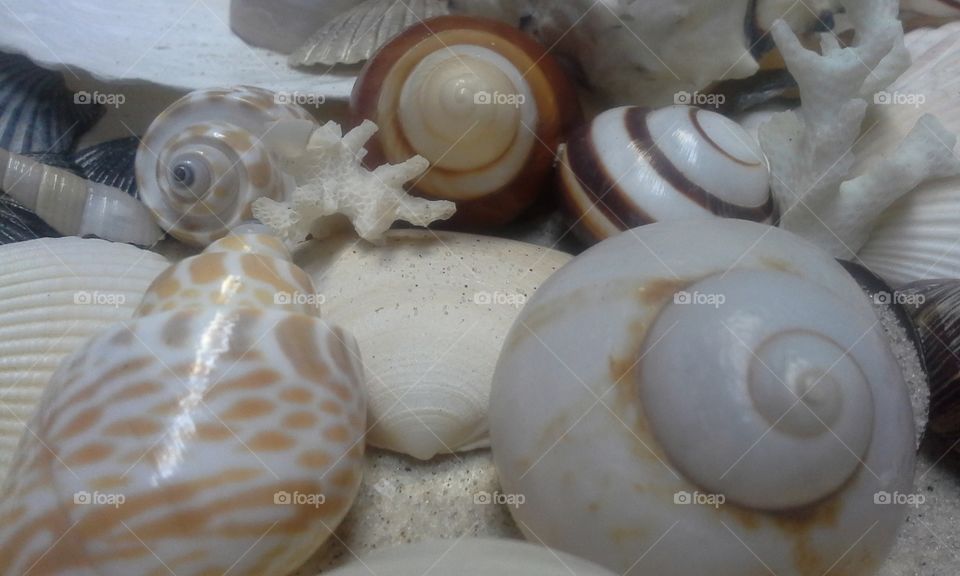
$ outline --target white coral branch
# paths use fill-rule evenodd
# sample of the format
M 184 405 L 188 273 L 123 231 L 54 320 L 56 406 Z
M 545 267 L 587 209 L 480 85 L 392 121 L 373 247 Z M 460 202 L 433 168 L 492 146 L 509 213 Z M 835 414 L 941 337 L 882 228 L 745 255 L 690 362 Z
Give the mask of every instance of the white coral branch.
M 374 123 L 366 121 L 343 136 L 340 125 L 330 122 L 313 132 L 303 154 L 288 160 L 288 168 L 295 178 L 297 186 L 289 200 L 282 203 L 262 197 L 253 203 L 253 215 L 272 229 L 289 244 L 296 244 L 311 234 L 319 238 L 331 232 L 336 224 L 334 216 L 343 215 L 349 220 L 360 237 L 376 243 L 396 220 L 401 220 L 420 226 L 451 217 L 455 211 L 455 204 L 445 201 L 432 201 L 408 195 L 402 186 L 424 173 L 430 165 L 419 155 L 400 164 L 380 166 L 371 172 L 362 166 L 362 160 L 366 154 L 364 146 L 378 129 Z

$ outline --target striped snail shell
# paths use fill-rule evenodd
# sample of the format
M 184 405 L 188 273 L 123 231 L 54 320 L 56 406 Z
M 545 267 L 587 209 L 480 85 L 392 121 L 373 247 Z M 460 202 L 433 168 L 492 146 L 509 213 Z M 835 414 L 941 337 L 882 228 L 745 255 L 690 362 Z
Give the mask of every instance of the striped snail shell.
M 115 241 L 147 246 L 156 242 L 163 236 L 151 214 L 138 200 L 119 189 L 87 180 L 63 169 L 44 164 L 0 148 L 0 189 L 39 217 L 60 234 L 68 236 L 94 236 Z
M 199 255 L 175 264 L 153 281 L 133 320 L 109 328 L 58 367 L 19 446 L 0 498 L 0 573 L 87 576 L 175 573 L 181 576 L 221 574 L 284 576 L 305 561 L 340 522 L 358 492 L 364 446 L 365 400 L 360 387 L 362 371 L 354 338 L 320 320 L 316 306 L 289 295 L 314 293 L 310 278 L 292 262 L 278 239 L 252 230 L 225 237 Z
M 769 186 L 769 171 L 763 154 L 754 138 L 736 123 L 717 113 L 689 106 L 671 106 L 655 110 L 637 107 L 621 107 L 604 112 L 571 136 L 561 157 L 560 186 L 566 208 L 580 237 L 591 244 L 630 228 L 658 221 L 720 216 L 769 223 L 777 221 L 777 208 Z
M 498 225 L 508 222 L 533 203 L 551 175 L 555 154 L 566 131 L 579 116 L 575 94 L 558 63 L 539 44 L 516 29 L 495 21 L 474 17 L 444 16 L 412 26 L 378 51 L 367 64 L 354 87 L 351 105 L 355 117 L 374 121 L 381 129 L 371 146 L 371 162 L 399 162 L 418 154 L 429 160 L 431 167 L 414 187 L 424 197 L 454 201 L 458 209 L 453 221 L 469 227 Z
M 204 246 L 226 235 L 234 225 L 251 218 L 251 203 L 261 196 L 284 201 L 296 185 L 293 178 L 282 166 L 284 139 L 276 126 L 300 123 L 312 129 L 317 124 L 307 111 L 297 105 L 283 101 L 272 92 L 261 88 L 242 86 L 229 89 L 207 89 L 190 93 L 173 104 L 155 119 L 144 136 L 135 163 L 137 179 L 142 199 L 154 214 L 161 227 L 179 240 L 191 244 Z
M 915 459 L 915 431 L 910 401 L 899 366 L 866 295 L 833 258 L 786 231 L 747 221 L 715 218 L 650 224 L 606 240 L 578 256 L 544 283 L 525 305 L 505 341 L 493 379 L 489 418 L 493 455 L 504 493 L 525 495 L 524 505 L 509 509 L 525 533 L 541 543 L 598 562 L 622 574 L 713 574 L 721 576 L 768 573 L 795 576 L 833 572 L 851 575 L 872 575 L 892 546 L 906 511 L 903 504 L 876 503 L 876 494 L 910 491 Z

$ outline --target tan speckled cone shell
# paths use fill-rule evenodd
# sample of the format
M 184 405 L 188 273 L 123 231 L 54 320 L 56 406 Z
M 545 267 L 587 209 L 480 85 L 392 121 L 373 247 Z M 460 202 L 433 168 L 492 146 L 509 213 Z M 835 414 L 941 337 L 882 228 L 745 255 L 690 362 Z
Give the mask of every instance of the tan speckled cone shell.
M 323 299 L 323 319 L 346 328 L 358 341 L 365 369 L 368 400 L 368 444 L 427 460 L 435 455 L 488 445 L 487 409 L 493 372 L 505 337 L 526 298 L 530 298 L 543 281 L 572 258 L 568 254 L 517 241 L 462 233 L 418 230 L 394 230 L 387 233 L 381 246 L 342 236 L 311 243 L 296 255 L 296 261 L 312 278 Z
M 49 379 L 62 359 L 75 351 L 93 335 L 113 324 L 130 317 L 151 281 L 168 266 L 167 260 L 157 254 L 128 245 L 92 239 L 66 238 L 45 238 L 0 246 L 0 480 L 4 478 L 20 437 Z

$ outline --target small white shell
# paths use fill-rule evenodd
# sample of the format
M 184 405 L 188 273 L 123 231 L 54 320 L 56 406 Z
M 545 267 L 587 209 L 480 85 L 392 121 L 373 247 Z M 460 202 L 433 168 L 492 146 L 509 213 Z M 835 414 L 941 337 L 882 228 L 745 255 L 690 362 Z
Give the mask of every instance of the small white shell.
M 392 576 L 414 576 L 455 574 L 459 576 L 488 576 L 500 574 L 531 576 L 555 576 L 559 574 L 574 576 L 613 576 L 613 573 L 597 565 L 565 553 L 522 541 L 473 538 L 465 538 L 457 540 L 436 540 L 400 546 L 376 552 L 360 558 L 344 567 L 330 572 L 330 576 L 368 576 L 372 574 L 388 574 Z
M 354 64 L 368 59 L 382 46 L 405 29 L 426 19 L 449 14 L 447 2 L 438 0 L 407 0 L 401 3 L 394 0 L 367 0 L 344 12 L 320 26 L 305 42 L 290 55 L 288 62 L 293 66 Z
M 907 508 L 875 500 L 881 492 L 908 494 L 912 484 L 916 445 L 911 405 L 901 372 L 871 305 L 857 283 L 830 255 L 778 228 L 738 220 L 714 219 L 649 224 L 626 232 L 585 251 L 547 281 L 521 312 L 505 343 L 494 378 L 490 407 L 491 443 L 504 494 L 524 494 L 526 503 L 510 510 L 527 537 L 592 560 L 624 574 L 709 574 L 721 576 L 768 573 L 795 576 L 832 572 L 861 576 L 873 573 L 890 550 Z
M 240 86 L 229 89 L 212 89 L 190 93 L 173 104 L 156 118 L 144 136 L 135 163 L 141 198 L 154 214 L 161 227 L 182 242 L 204 246 L 225 235 L 233 226 L 251 217 L 251 203 L 259 197 L 285 200 L 294 188 L 294 181 L 281 164 L 286 139 L 272 137 L 271 132 L 279 126 L 304 125 L 307 136 L 316 123 L 307 111 L 262 88 Z
M 547 277 L 571 258 L 566 254 L 515 241 L 455 233 L 406 230 L 387 232 L 383 245 L 372 245 L 341 237 L 314 243 L 297 254 L 297 260 L 312 277 L 324 300 L 324 317 L 347 328 L 357 339 L 364 357 L 370 426 L 367 439 L 373 445 L 427 459 L 437 455 L 487 444 L 486 415 L 491 377 L 505 335 L 523 303 Z
M 566 207 L 581 236 L 592 243 L 632 227 L 657 221 L 720 216 L 770 222 L 777 219 L 776 208 L 770 192 L 766 162 L 756 140 L 736 123 L 717 113 L 688 106 L 674 106 L 652 111 L 636 107 L 621 107 L 602 113 L 568 140 L 561 159 L 560 184 Z
M 60 361 L 80 348 L 88 338 L 115 323 L 130 317 L 148 286 L 168 265 L 162 256 L 127 245 L 91 239 L 69 237 L 33 240 L 0 246 L 0 352 L 0 418 L 0 481 L 5 475 L 18 441 L 49 380 Z
M 94 235 L 105 239 L 147 246 L 155 243 L 163 236 L 150 212 L 137 200 L 121 190 L 86 180 L 62 169 L 42 164 L 28 158 L 0 149 L 0 188 L 38 216 L 63 235 L 72 236 Z

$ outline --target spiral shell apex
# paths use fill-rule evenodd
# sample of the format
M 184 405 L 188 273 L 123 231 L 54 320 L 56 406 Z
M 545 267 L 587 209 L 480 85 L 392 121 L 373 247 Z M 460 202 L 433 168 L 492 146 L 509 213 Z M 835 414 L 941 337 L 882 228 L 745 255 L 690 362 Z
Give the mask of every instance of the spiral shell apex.
M 544 48 L 518 30 L 496 21 L 470 17 L 447 16 L 428 20 L 405 31 L 380 50 L 367 64 L 352 92 L 352 110 L 357 118 L 372 120 L 382 128 L 371 151 L 372 159 L 395 163 L 418 154 L 431 162 L 431 167 L 414 188 L 425 197 L 457 202 L 455 221 L 472 227 L 507 223 L 532 203 L 548 180 L 561 138 L 580 115 L 572 89 L 559 66 Z
M 674 106 L 655 110 L 635 107 L 622 107 L 604 112 L 572 135 L 561 157 L 559 182 L 566 209 L 579 235 L 591 244 L 630 228 L 658 221 L 720 216 L 770 223 L 777 221 L 777 208 L 769 187 L 769 173 L 764 156 L 755 139 L 736 123 L 717 113 L 688 106 Z
M 283 200 L 292 192 L 295 182 L 282 166 L 282 152 L 268 135 L 278 122 L 293 121 L 316 123 L 307 111 L 296 105 L 283 101 L 270 91 L 254 87 L 237 87 L 230 89 L 213 89 L 194 92 L 177 101 L 155 119 L 144 137 L 136 158 L 136 172 L 142 200 L 153 212 L 162 228 L 183 242 L 203 246 L 227 234 L 232 227 L 251 217 L 251 203 L 259 197 Z
M 112 327 L 62 364 L 56 372 L 18 448 L 0 499 L 0 572 L 7 574 L 34 572 L 67 576 L 103 576 L 173 572 L 185 576 L 219 573 L 282 576 L 303 563 L 341 521 L 359 490 L 365 422 L 365 400 L 360 388 L 362 369 L 353 337 L 319 320 L 317 308 L 279 294 L 314 290 L 308 276 L 290 262 L 278 240 L 262 234 L 246 233 L 224 237 L 203 253 L 173 266 L 154 280 L 133 320 Z
M 911 404 L 901 372 L 870 303 L 855 281 L 827 254 L 782 230 L 746 221 L 716 218 L 651 224 L 622 233 L 587 250 L 550 278 L 529 300 L 508 335 L 494 376 L 489 414 L 494 459 L 505 494 L 524 494 L 525 504 L 510 510 L 523 532 L 542 543 L 605 565 L 618 573 L 735 576 L 764 573 L 801 576 L 831 572 L 853 575 L 871 575 L 884 559 L 906 514 L 904 505 L 878 500 L 878 494 L 910 491 L 913 481 L 915 434 Z

